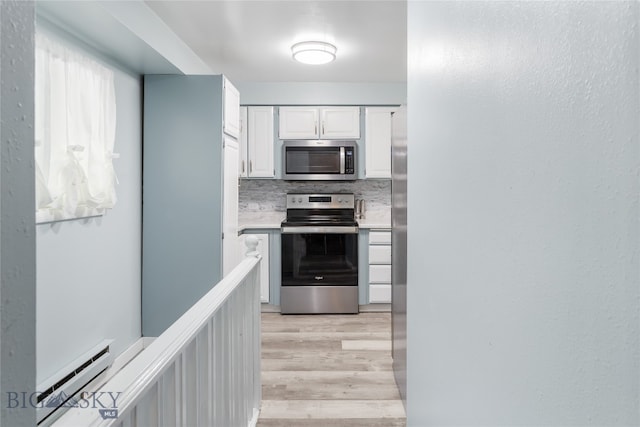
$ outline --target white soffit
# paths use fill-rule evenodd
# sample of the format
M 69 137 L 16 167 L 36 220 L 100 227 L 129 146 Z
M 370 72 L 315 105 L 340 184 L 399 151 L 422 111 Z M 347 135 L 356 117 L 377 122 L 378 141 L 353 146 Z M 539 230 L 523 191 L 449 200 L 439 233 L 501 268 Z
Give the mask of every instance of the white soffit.
M 211 74 L 210 68 L 142 1 L 41 1 L 37 1 L 37 16 L 50 22 L 75 36 L 105 55 L 141 74 Z

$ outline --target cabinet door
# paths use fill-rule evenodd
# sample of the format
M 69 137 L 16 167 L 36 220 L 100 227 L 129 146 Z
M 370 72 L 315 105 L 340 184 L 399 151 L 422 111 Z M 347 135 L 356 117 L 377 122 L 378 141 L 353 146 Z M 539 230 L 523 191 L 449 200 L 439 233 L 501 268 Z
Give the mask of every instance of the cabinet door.
M 369 245 L 369 264 L 391 264 L 391 245 Z
M 320 109 L 321 119 L 321 131 L 320 138 L 325 139 L 360 139 L 360 107 L 324 107 Z
M 369 302 L 373 304 L 374 303 L 391 303 L 391 284 L 377 284 L 375 285 L 371 285 L 369 289 Z
M 248 127 L 248 111 L 247 107 L 240 107 L 240 127 L 239 150 L 239 177 L 247 177 L 248 165 L 247 167 L 248 145 L 247 131 Z
M 371 264 L 369 267 L 369 283 L 374 283 L 391 284 L 391 265 L 386 264 L 382 265 Z
M 223 96 L 224 100 L 223 123 L 223 132 L 235 138 L 238 138 L 240 133 L 240 97 L 238 91 L 228 79 L 224 78 L 224 92 Z
M 376 107 L 366 108 L 365 156 L 365 178 L 391 178 L 391 116 L 392 110 L 388 108 Z
M 223 153 L 224 158 L 223 193 L 223 242 L 222 246 L 223 250 L 222 258 L 223 262 L 223 276 L 226 276 L 230 271 L 234 269 L 237 263 L 237 251 L 238 209 L 238 163 L 239 159 L 238 146 L 238 142 L 229 137 L 225 137 Z
M 272 178 L 275 176 L 274 163 L 274 130 L 273 107 L 248 107 L 248 177 Z
M 380 244 L 385 245 L 391 245 L 391 231 L 371 231 L 370 234 L 369 243 L 372 245 L 376 245 Z
M 279 107 L 279 139 L 317 139 L 319 136 L 319 112 L 317 107 Z

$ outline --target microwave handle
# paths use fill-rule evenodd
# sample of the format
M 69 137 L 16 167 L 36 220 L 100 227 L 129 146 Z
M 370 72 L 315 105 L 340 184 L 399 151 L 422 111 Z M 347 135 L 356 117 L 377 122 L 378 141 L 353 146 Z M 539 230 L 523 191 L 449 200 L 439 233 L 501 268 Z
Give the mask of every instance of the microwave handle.
M 340 174 L 345 174 L 345 147 L 340 147 Z

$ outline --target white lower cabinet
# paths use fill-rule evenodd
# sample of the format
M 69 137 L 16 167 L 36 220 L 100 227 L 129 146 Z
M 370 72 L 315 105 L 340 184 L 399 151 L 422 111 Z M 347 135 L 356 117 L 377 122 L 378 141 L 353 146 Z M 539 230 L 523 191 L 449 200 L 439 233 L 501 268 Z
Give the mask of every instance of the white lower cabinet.
M 373 304 L 376 303 L 391 303 L 391 284 L 370 284 L 369 291 L 369 302 Z
M 262 256 L 262 261 L 260 267 L 260 288 L 261 302 L 268 303 L 270 299 L 269 290 L 269 234 L 250 234 L 258 238 L 258 243 L 257 250 Z M 239 235 L 240 244 L 239 245 L 241 249 L 240 260 L 245 259 L 247 248 L 245 244 L 245 238 L 249 235 Z
M 370 243 L 369 250 L 369 264 L 391 264 L 391 244 L 379 245 L 375 245 Z
M 391 265 L 369 265 L 369 280 L 371 284 L 380 283 L 391 283 Z
M 391 303 L 391 231 L 371 231 L 369 238 L 369 303 Z

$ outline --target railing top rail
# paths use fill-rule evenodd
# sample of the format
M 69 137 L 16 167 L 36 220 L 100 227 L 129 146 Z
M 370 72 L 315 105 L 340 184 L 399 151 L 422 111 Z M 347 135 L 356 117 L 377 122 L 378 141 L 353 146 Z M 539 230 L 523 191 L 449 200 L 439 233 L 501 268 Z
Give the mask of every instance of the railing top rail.
M 121 392 L 118 398 L 118 413 L 125 412 L 140 399 L 149 388 L 153 386 L 155 379 L 162 374 L 201 328 L 203 328 L 236 288 L 243 282 L 260 261 L 261 256 L 255 251 L 247 255 L 241 263 L 206 294 L 143 351 L 101 387 L 99 391 L 116 393 Z M 107 426 L 118 420 L 114 419 L 103 419 L 98 411 L 79 408 L 71 408 L 52 425 L 58 427 L 74 427 Z

